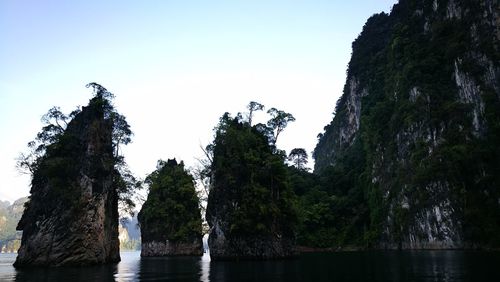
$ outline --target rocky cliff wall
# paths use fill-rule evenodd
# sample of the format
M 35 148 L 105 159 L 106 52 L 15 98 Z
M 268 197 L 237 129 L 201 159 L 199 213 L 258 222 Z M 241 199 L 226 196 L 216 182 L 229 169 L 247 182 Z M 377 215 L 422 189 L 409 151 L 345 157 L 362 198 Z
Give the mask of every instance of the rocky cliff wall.
M 69 123 L 60 140 L 49 146 L 33 175 L 30 200 L 18 225 L 18 230 L 23 230 L 22 243 L 15 263 L 15 267 L 34 266 L 84 265 L 116 262 L 120 261 L 118 234 L 118 198 L 114 183 L 115 170 L 112 149 L 112 124 L 105 114 L 106 101 L 101 97 L 96 97 Z
M 390 15 L 380 14 L 369 19 L 360 35 L 353 44 L 353 52 L 344 93 L 338 102 L 334 119 L 321 136 L 315 151 L 315 172 L 320 173 L 330 166 L 346 166 L 345 159 L 354 154 L 366 155 L 365 163 L 358 164 L 364 171 L 352 189 L 363 190 L 371 219 L 371 233 L 376 235 L 375 246 L 386 248 L 455 248 L 498 244 L 493 235 L 500 211 L 499 180 L 497 176 L 499 165 L 499 153 L 494 144 L 499 136 L 500 99 L 499 82 L 500 73 L 498 1 L 472 1 L 440 0 L 427 1 L 401 0 L 393 9 Z M 361 150 L 353 150 L 354 139 L 362 143 Z

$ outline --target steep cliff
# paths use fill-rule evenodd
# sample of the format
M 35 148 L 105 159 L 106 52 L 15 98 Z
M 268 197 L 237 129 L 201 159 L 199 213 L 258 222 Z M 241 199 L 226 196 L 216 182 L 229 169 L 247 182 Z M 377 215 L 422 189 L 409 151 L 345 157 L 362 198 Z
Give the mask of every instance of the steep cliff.
M 496 235 L 500 230 L 500 153 L 498 146 L 500 139 L 500 100 L 499 1 L 419 0 L 401 0 L 393 9 L 390 15 L 382 13 L 370 18 L 353 44 L 353 50 L 343 94 L 337 103 L 334 119 L 320 136 L 314 155 L 316 173 L 324 175 L 338 170 L 349 177 L 348 194 L 358 195 L 357 200 L 364 208 L 351 223 L 358 229 L 360 237 L 371 246 L 393 248 L 451 248 L 500 246 L 500 238 Z
M 294 231 L 296 220 L 293 194 L 288 183 L 288 176 L 283 156 L 270 145 L 267 137 L 259 129 L 259 125 L 253 127 L 238 118 L 232 118 L 227 114 L 221 118 L 212 147 L 213 151 L 213 161 L 210 169 L 212 173 L 212 184 L 208 199 L 206 218 L 210 227 L 210 234 L 208 240 L 211 258 L 215 260 L 232 259 L 267 259 L 287 257 L 295 254 L 295 238 Z
M 68 123 L 66 129 L 54 138 L 53 142 L 46 147 L 45 152 L 32 166 L 33 170 L 31 186 L 31 195 L 17 229 L 23 231 L 21 246 L 15 263 L 15 267 L 38 266 L 83 265 L 116 262 L 120 261 L 118 233 L 118 195 L 116 182 L 121 178 L 115 167 L 117 160 L 113 154 L 114 113 L 111 105 L 105 94 L 110 94 L 101 87 L 94 98 Z
M 202 223 L 201 214 L 199 206 L 199 199 L 195 190 L 193 177 L 189 173 L 185 171 L 183 162 L 179 163 L 174 159 L 166 162 L 162 161 L 158 162 L 157 169 L 147 177 L 146 181 L 149 186 L 149 193 L 147 199 L 139 213 L 138 218 L 141 229 L 142 240 L 141 249 L 141 256 L 163 256 L 186 255 L 203 255 L 202 234 Z

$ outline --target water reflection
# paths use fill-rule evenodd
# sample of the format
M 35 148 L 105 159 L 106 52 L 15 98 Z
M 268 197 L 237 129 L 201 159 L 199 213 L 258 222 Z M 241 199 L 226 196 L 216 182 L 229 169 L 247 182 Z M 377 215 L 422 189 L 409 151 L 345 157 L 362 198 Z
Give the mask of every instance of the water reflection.
M 15 281 L 69 281 L 73 282 L 102 281 L 114 281 L 114 273 L 116 273 L 116 265 L 103 265 L 105 266 L 81 267 L 35 268 L 29 268 L 16 270 Z
M 212 261 L 210 264 L 210 281 L 257 281 L 261 282 L 270 281 L 306 281 L 307 276 L 301 276 L 300 269 L 300 260 L 296 259 L 289 259 L 285 260 L 263 261 Z
M 210 265 L 211 261 L 210 259 L 210 255 L 207 251 L 206 253 L 204 253 L 199 262 L 200 270 L 199 275 L 200 273 L 200 277 L 199 281 L 204 282 L 209 282 L 210 280 L 209 276 L 210 274 Z
M 413 251 L 411 252 L 407 252 L 408 256 L 404 264 L 411 264 L 411 272 L 419 275 L 423 279 L 429 281 L 442 281 L 446 282 L 451 281 L 459 281 L 464 275 L 465 266 L 464 253 L 459 251 Z
M 200 267 L 199 263 L 200 259 L 199 257 L 148 257 L 146 258 L 141 258 L 140 263 L 140 267 L 138 275 L 138 280 L 153 280 L 158 279 L 176 281 L 199 281 L 200 275 Z
M 134 281 L 138 281 L 138 275 L 140 267 L 140 252 L 123 252 L 119 255 L 121 255 L 121 262 L 117 266 L 117 270 L 114 275 L 114 281 L 121 282 Z
M 121 253 L 122 260 L 119 264 L 87 267 L 33 268 L 16 270 L 11 266 L 15 259 L 15 255 L 0 254 L 0 281 L 68 281 L 72 282 L 85 281 L 184 281 L 257 281 L 261 282 L 270 281 L 423 281 L 500 281 L 500 252 L 430 251 L 374 251 L 372 252 L 352 252 L 304 254 L 295 259 L 270 261 L 249 261 L 231 262 L 211 261 L 208 253 L 201 257 L 173 257 L 141 258 L 139 252 Z

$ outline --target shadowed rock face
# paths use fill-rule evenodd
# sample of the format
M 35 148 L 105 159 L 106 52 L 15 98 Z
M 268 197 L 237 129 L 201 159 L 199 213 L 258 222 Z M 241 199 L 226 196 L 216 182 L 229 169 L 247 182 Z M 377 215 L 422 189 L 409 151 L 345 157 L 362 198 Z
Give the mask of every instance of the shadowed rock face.
M 238 199 L 240 195 L 221 186 L 214 186 L 210 192 L 209 199 L 209 204 L 207 208 L 207 220 L 211 228 L 208 240 L 211 259 L 215 260 L 268 259 L 274 259 L 290 257 L 296 255 L 295 240 L 294 236 L 282 226 L 287 224 L 275 219 L 270 226 L 271 232 L 259 232 L 251 231 L 247 234 L 234 234 L 231 230 L 231 226 L 245 219 L 233 217 L 235 209 L 238 205 Z
M 118 233 L 118 198 L 114 183 L 115 172 L 112 145 L 112 122 L 106 117 L 103 104 L 108 102 L 101 97 L 96 97 L 69 123 L 60 140 L 49 146 L 37 169 L 33 175 L 30 200 L 18 225 L 18 230 L 23 230 L 22 242 L 14 267 L 37 266 L 88 265 L 116 262 L 120 261 Z
M 235 260 L 248 259 L 252 260 L 257 259 L 261 260 L 285 258 L 294 256 L 297 254 L 294 240 L 291 236 L 283 238 L 280 234 L 260 235 L 254 236 L 233 236 L 229 235 L 229 229 L 223 229 L 218 223 L 212 227 L 208 241 L 210 248 L 210 255 L 213 260 Z

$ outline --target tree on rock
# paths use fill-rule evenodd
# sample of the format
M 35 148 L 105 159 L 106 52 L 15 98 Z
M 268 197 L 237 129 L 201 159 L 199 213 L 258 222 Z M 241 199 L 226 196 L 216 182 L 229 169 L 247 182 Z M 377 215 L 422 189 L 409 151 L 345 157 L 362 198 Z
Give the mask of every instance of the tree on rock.
M 30 152 L 19 157 L 18 167 L 27 169 L 31 174 L 31 195 L 17 229 L 23 231 L 21 246 L 15 263 L 15 267 L 34 266 L 87 265 L 115 262 L 120 261 L 118 233 L 118 208 L 119 192 L 126 193 L 135 186 L 133 177 L 124 178 L 120 172 L 125 165 L 122 157 L 114 154 L 114 148 L 120 141 L 113 139 L 113 134 L 117 126 L 115 118 L 118 114 L 111 103 L 112 94 L 100 85 L 93 83 L 94 95 L 87 106 L 67 116 L 62 113 L 59 108 L 52 108 L 43 119 L 45 125 L 34 141 L 29 143 Z M 127 123 L 123 116 L 122 125 Z M 132 133 L 128 132 L 127 141 Z
M 251 127 L 252 125 L 252 123 L 253 115 L 255 111 L 259 111 L 264 110 L 264 105 L 261 104 L 257 102 L 253 101 L 251 101 L 247 106 L 248 111 L 249 109 L 248 118 L 248 122 Z
M 197 255 L 202 255 L 203 251 L 202 238 L 202 223 L 199 203 L 199 199 L 195 190 L 193 177 L 185 170 L 183 162 L 179 163 L 175 159 L 166 161 L 158 161 L 157 169 L 147 177 L 146 182 L 149 186 L 149 193 L 147 199 L 139 213 L 138 218 L 141 229 L 142 243 L 141 256 Z
M 212 145 L 213 153 L 213 160 L 211 166 L 211 181 L 212 185 L 208 199 L 207 212 L 206 217 L 211 229 L 209 239 L 210 250 L 212 259 L 239 259 L 243 258 L 266 259 L 290 256 L 294 254 L 294 231 L 296 219 L 294 204 L 294 195 L 289 186 L 287 169 L 284 163 L 285 155 L 276 152 L 268 137 L 256 126 L 252 127 L 249 123 L 237 117 L 233 118 L 227 113 L 222 116 L 216 130 L 215 139 Z
M 288 157 L 288 160 L 293 163 L 296 168 L 300 170 L 306 169 L 305 168 L 305 166 L 308 162 L 308 155 L 304 148 L 295 148 L 293 149 L 292 149 Z
M 291 122 L 295 121 L 295 117 L 291 114 L 275 108 L 271 108 L 266 112 L 271 115 L 271 119 L 267 122 L 268 127 L 269 127 L 275 132 L 274 134 L 274 138 L 273 143 L 277 144 L 276 143 L 280 134 L 287 126 L 289 122 Z

